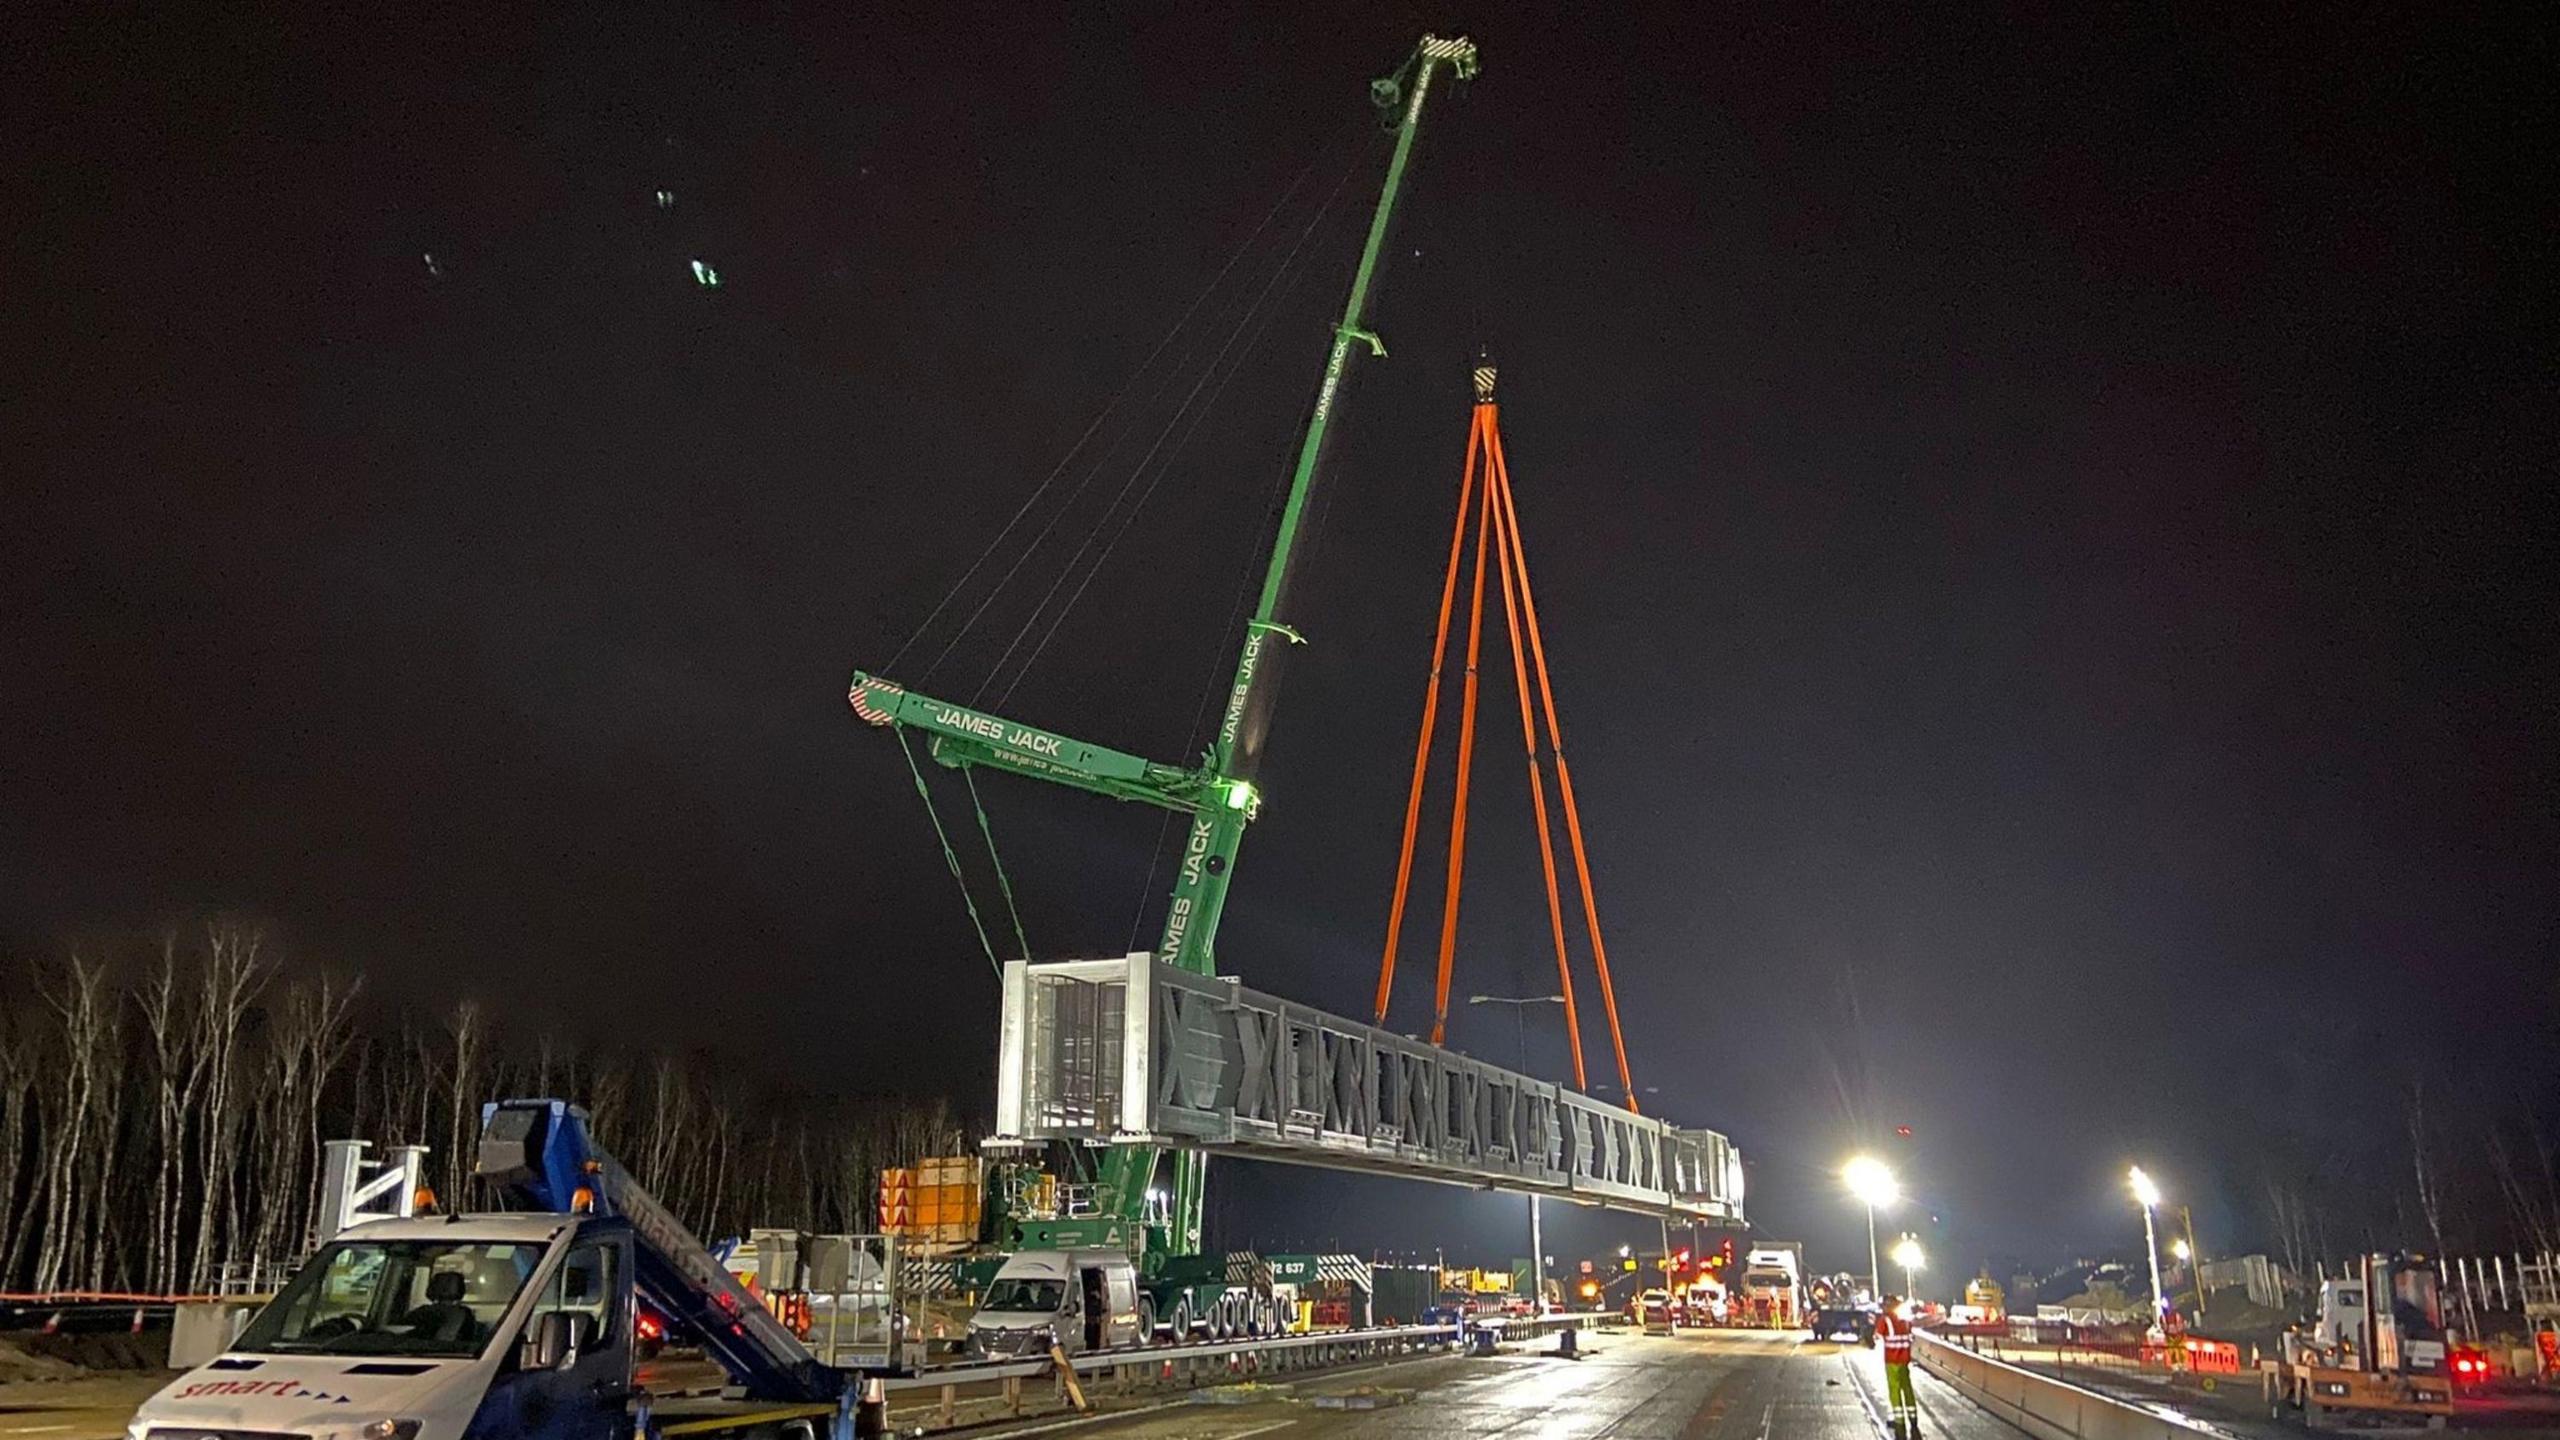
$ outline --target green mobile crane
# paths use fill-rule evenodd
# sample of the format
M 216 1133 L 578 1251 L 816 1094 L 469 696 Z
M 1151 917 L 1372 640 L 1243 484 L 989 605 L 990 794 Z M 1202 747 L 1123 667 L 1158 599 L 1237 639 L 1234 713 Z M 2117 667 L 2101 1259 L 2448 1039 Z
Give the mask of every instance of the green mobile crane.
M 1366 319 L 1368 299 L 1433 78 L 1444 67 L 1462 81 L 1477 71 L 1477 51 L 1469 40 L 1425 36 L 1398 72 L 1371 83 L 1371 100 L 1394 124 L 1391 159 L 1296 458 L 1292 480 L 1212 747 L 1195 766 L 1168 765 L 906 690 L 892 680 L 856 671 L 848 698 L 858 716 L 872 725 L 914 728 L 928 736 L 931 757 L 948 768 L 989 767 L 1190 816 L 1157 953 L 1165 962 L 1196 974 L 1214 974 L 1213 946 L 1241 841 L 1261 802 L 1254 780 L 1274 705 L 1286 646 L 1303 640 L 1286 620 L 1298 538 L 1344 378 L 1356 355 L 1387 353 Z M 1172 1257 L 1197 1255 L 1201 1241 L 1205 1156 L 1177 1151 L 1164 1206 L 1148 1203 L 1161 1158 L 1158 1146 L 1113 1146 L 1099 1168 L 1097 1214 L 1020 1222 L 1014 1231 L 1024 1249 L 1071 1249 L 1115 1243 L 1109 1238 L 1139 1234 L 1141 1267 L 1153 1275 Z

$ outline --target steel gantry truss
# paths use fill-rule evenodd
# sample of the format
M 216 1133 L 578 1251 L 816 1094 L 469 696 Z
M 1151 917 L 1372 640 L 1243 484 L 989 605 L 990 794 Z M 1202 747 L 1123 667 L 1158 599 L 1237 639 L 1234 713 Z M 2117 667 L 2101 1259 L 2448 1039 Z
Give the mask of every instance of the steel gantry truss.
M 1721 1133 L 1677 1127 L 1460 1053 L 1245 988 L 1232 979 L 1197 975 L 1139 952 L 1115 959 L 1007 964 L 999 1047 L 997 1132 L 990 1147 L 1068 1142 L 1157 1145 L 1547 1196 L 1630 1211 L 1739 1224 L 1743 1218 L 1741 1157 Z

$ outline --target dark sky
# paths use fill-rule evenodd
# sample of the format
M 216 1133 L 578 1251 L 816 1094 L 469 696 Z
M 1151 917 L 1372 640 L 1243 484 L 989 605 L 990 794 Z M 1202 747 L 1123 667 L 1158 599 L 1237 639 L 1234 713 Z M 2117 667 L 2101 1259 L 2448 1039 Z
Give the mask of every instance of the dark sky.
M 997 995 L 894 746 L 845 712 L 845 673 L 889 658 L 1233 255 L 1244 257 L 1103 432 L 1134 434 L 925 687 L 967 698 L 1292 240 L 1313 225 L 1214 406 L 1006 705 L 1023 719 L 1173 761 L 1188 757 L 1380 169 L 1364 86 L 1434 25 L 1479 39 L 1484 76 L 1432 113 L 1376 317 L 1391 349 L 1349 392 L 1295 619 L 1313 643 L 1294 659 L 1220 951 L 1256 987 L 1355 1013 L 1371 988 L 1476 349 L 1489 346 L 1638 1074 L 1656 1109 L 1744 1143 L 1763 1222 L 1847 1256 L 1854 1225 L 1829 1173 L 1857 1145 L 1891 1144 L 1959 1251 L 2126 1244 L 2121 1166 L 2147 1157 L 2211 1224 L 2246 1227 L 2270 1137 L 2376 1129 L 2410 1066 L 2549 1095 L 2556 1022 L 2552 402 L 2549 28 L 2372 6 L 2296 20 L 2220 7 L 1982 10 L 1487 8 L 1457 19 L 1394 4 L 1262 7 L 549 7 L 534 11 L 82 7 L 6 46 L 5 507 L 0 524 L 0 931 L 21 948 L 193 906 L 260 912 L 408 1004 L 477 993 L 518 1022 L 695 1046 L 827 1086 L 987 1092 Z M 982 786 L 1042 954 L 1126 949 L 1158 824 L 1142 812 L 996 777 Z M 1547 962 L 1506 678 L 1490 682 L 1461 991 L 1544 988 Z M 1217 1214 L 1236 1226 L 1398 1244 L 1512 1223 L 1514 1202 L 1372 1184 L 1368 1231 L 1324 1177 L 1227 1168 Z M 1002 551 L 898 672 L 922 670 L 1019 549 Z M 1460 1014 L 1454 1043 L 1510 1059 L 1508 1018 Z M 1416 948 L 1397 1019 L 1424 1013 Z

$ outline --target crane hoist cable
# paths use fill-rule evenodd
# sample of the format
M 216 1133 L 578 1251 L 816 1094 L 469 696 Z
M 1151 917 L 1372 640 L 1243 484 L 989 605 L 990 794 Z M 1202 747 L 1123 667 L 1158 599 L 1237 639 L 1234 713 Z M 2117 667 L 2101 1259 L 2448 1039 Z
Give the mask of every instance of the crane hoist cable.
M 918 643 L 997 554 L 1125 402 L 1195 320 L 1317 170 L 1337 138 L 1328 135 L 1249 232 L 1083 431 L 895 652 L 892 665 Z M 936 653 L 919 678 L 929 678 L 946 661 L 1007 589 L 1027 560 L 1040 549 L 1128 432 L 1124 430 L 1104 445 L 1071 492 Z M 1151 403 L 1178 379 L 1184 362 L 1178 360 L 1158 381 L 1144 403 Z
M 893 726 L 917 791 L 924 804 L 947 865 L 960 890 L 969 919 L 993 971 L 1001 982 L 1003 962 L 998 958 L 956 852 L 902 726 Z M 962 767 L 979 823 L 1024 959 L 1029 960 L 1030 952 L 1009 882 L 998 855 L 983 805 L 979 803 L 973 780 Z
M 1638 1109 L 1571 779 L 1498 423 L 1493 366 L 1480 364 L 1474 373 L 1475 402 L 1426 689 L 1375 1004 L 1375 1018 L 1382 1027 L 1388 1014 L 1437 719 L 1460 567 L 1465 562 L 1471 509 L 1474 513 L 1474 559 L 1446 880 L 1435 977 L 1432 1043 L 1445 1039 L 1462 891 L 1487 566 L 1498 569 L 1504 622 L 1511 651 L 1549 917 L 1577 1089 L 1587 1087 L 1587 1073 L 1538 739 L 1541 718 L 1562 804 L 1585 926 L 1607 1018 L 1618 1076 L 1630 1110 Z M 1530 682 L 1533 661 L 1539 704 L 1533 713 Z
M 1022 958 L 1027 962 L 1031 957 L 1031 952 L 1009 879 L 1001 861 L 988 817 L 974 782 L 974 767 L 963 766 L 961 771 L 990 860 L 997 883 L 1004 900 Z
M 1355 156 L 1199 374 L 1089 532 L 1020 627 L 971 700 L 972 705 L 982 701 L 1018 648 L 1046 613 L 1049 624 L 992 704 L 1003 709 L 1171 471 L 1173 465 L 1260 344 L 1277 312 L 1266 308 L 1275 296 L 1287 293 L 1305 272 L 1298 263 L 1309 241 L 1328 218 L 1356 169 Z M 1119 524 L 1083 572 L 1081 581 L 1053 613 L 1048 607 L 1117 512 Z M 1156 471 L 1132 504 L 1121 506 L 1153 463 Z

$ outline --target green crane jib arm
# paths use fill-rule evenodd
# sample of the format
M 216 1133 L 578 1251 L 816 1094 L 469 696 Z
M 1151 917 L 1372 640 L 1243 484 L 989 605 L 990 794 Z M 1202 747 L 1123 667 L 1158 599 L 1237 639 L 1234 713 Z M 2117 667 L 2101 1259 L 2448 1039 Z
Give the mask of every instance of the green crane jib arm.
M 892 682 L 856 674 L 853 707 L 873 724 L 911 726 L 932 734 L 935 758 L 948 765 L 982 764 L 1191 814 L 1156 955 L 1160 960 L 1195 974 L 1214 974 L 1213 945 L 1242 835 L 1260 806 L 1253 784 L 1276 699 L 1283 653 L 1302 638 L 1286 621 L 1299 536 L 1347 375 L 1358 355 L 1387 353 L 1367 318 L 1369 300 L 1434 75 L 1444 66 L 1462 81 L 1477 73 L 1477 48 L 1468 40 L 1425 36 L 1396 74 L 1371 82 L 1371 101 L 1392 118 L 1395 136 L 1388 168 L 1302 438 L 1262 584 L 1211 750 L 1198 769 L 1173 768 L 907 692 Z M 1199 1246 L 1205 1167 L 1197 1153 L 1177 1153 L 1164 1234 L 1149 1234 L 1151 1252 L 1193 1253 Z M 1110 1150 L 1101 1175 L 1114 1212 L 1134 1218 L 1146 1205 L 1160 1152 L 1153 1146 L 1123 1145 Z
M 856 671 L 847 697 L 856 715 L 872 725 L 910 727 L 929 735 L 933 758 L 949 767 L 981 765 L 1187 813 L 1213 805 L 1251 806 L 1250 786 L 1219 785 L 1206 769 L 1169 766 L 909 691 L 893 682 Z

